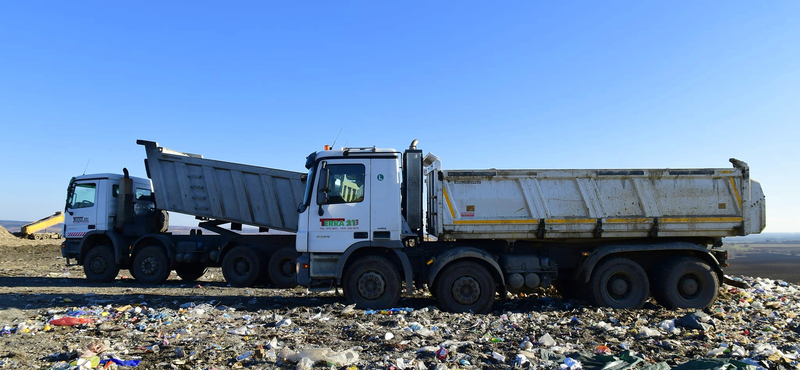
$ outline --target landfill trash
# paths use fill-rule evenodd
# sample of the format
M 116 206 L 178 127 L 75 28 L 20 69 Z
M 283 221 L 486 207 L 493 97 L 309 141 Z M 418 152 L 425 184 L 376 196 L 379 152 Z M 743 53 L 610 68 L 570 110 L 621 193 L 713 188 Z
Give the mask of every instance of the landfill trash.
M 228 331 L 229 334 L 233 334 L 242 336 L 253 335 L 255 334 L 255 331 L 246 327 L 247 326 L 242 326 Z
M 356 314 L 356 309 L 355 311 L 356 304 L 352 304 L 347 306 L 339 313 L 343 316 L 347 317 L 348 316 L 352 316 Z
M 135 367 L 139 365 L 142 359 L 122 360 L 114 358 L 109 358 L 111 359 L 107 359 L 101 360 L 100 359 L 99 364 L 104 366 L 104 368 L 106 367 L 108 362 L 112 362 L 118 366 Z
M 442 347 L 440 347 L 435 353 L 436 357 L 440 360 L 445 360 L 447 359 L 448 351 L 446 348 Z
M 555 345 L 556 345 L 556 341 L 551 337 L 549 333 L 546 333 L 537 339 L 537 342 L 541 345 L 545 346 L 546 347 L 551 347 Z
M 506 358 L 505 357 L 504 355 L 498 352 L 494 351 L 492 351 L 492 358 L 496 360 L 501 363 L 504 363 Z
M 312 363 L 323 362 L 335 364 L 341 366 L 346 366 L 357 362 L 359 357 L 358 352 L 361 348 L 359 347 L 355 347 L 344 351 L 337 352 L 329 348 L 312 348 L 303 350 L 298 353 L 296 353 L 286 348 L 282 351 L 280 357 L 292 362 L 299 362 L 301 359 L 306 358 L 310 359 Z
M 91 323 L 95 321 L 90 318 L 68 317 L 62 317 L 48 321 L 50 325 L 61 326 L 72 326 Z
M 394 338 L 394 334 L 390 332 L 388 332 L 384 335 L 384 339 L 388 341 L 389 340 L 393 339 Z
M 583 368 L 581 362 L 576 360 L 569 357 L 567 357 L 563 360 L 563 364 L 559 368 L 563 369 L 575 370 Z
M 521 367 L 525 365 L 527 363 L 529 363 L 529 361 L 527 357 L 525 355 L 521 354 L 517 354 L 514 363 L 514 367 Z
M 302 357 L 304 358 L 301 358 L 296 367 L 297 370 L 308 370 L 312 369 L 314 365 L 314 361 L 307 357 Z
M 707 314 L 701 311 L 696 311 L 677 320 L 675 320 L 674 325 L 686 328 L 702 330 L 710 330 L 708 329 L 714 326 L 713 319 Z

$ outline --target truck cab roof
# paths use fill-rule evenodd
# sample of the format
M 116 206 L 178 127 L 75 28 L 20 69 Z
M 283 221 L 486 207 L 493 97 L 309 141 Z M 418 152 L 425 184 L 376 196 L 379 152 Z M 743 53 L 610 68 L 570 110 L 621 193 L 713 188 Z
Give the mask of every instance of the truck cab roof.
M 121 174 L 107 173 L 99 173 L 97 174 L 88 174 L 75 177 L 75 181 L 90 180 L 98 180 L 107 179 L 117 181 L 125 176 Z M 135 182 L 150 182 L 150 180 L 148 179 L 130 176 L 131 179 Z
M 343 148 L 339 150 L 325 150 L 311 153 L 307 158 L 306 163 L 306 169 L 311 168 L 316 161 L 324 159 L 338 158 L 355 157 L 395 157 L 401 153 L 396 150 L 389 148 L 363 147 L 358 147 L 354 148 Z

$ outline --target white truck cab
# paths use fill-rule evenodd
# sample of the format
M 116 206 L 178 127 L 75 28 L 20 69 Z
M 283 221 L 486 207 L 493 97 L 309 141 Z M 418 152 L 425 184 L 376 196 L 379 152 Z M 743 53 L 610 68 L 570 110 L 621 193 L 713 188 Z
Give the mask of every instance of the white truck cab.
M 63 235 L 67 238 L 82 238 L 90 231 L 105 231 L 113 229 L 117 213 L 120 181 L 124 176 L 120 174 L 103 173 L 78 176 L 72 180 L 68 189 Z M 152 185 L 149 179 L 131 177 L 133 184 L 133 194 L 135 202 L 134 214 L 143 214 L 153 207 L 152 194 Z
M 300 218 L 298 227 L 297 252 L 324 253 L 341 253 L 357 243 L 366 244 L 385 241 L 401 241 L 403 219 L 401 215 L 399 159 L 400 153 L 392 149 L 368 148 L 344 148 L 340 150 L 328 150 L 314 153 L 307 158 L 307 166 L 309 170 L 303 202 L 300 206 Z

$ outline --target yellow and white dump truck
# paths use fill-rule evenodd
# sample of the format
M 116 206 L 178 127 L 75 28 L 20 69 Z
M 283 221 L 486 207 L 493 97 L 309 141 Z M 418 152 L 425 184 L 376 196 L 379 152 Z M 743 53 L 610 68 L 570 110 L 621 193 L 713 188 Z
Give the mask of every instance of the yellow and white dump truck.
M 21 226 L 20 231 L 17 236 L 34 240 L 51 239 L 58 239 L 62 237 L 61 233 L 47 231 L 48 228 L 53 227 L 64 221 L 64 215 L 60 212 L 56 212 L 53 214 L 33 222 Z
M 497 296 L 554 285 L 562 296 L 585 299 L 597 305 L 618 308 L 640 308 L 651 295 L 665 307 L 705 307 L 715 302 L 728 256 L 722 248 L 722 237 L 760 233 L 765 226 L 765 200 L 759 183 L 750 179 L 748 165 L 732 158 L 733 168 L 556 170 L 443 170 L 440 159 L 416 148 L 416 139 L 408 149 L 348 148 L 315 152 L 306 158 L 307 175 L 249 166 L 248 172 L 232 170 L 241 165 L 215 161 L 163 148 L 152 142 L 138 141 L 147 148 L 146 166 L 154 188 L 144 179 L 134 180 L 150 198 L 136 204 L 141 210 L 132 217 L 117 214 L 126 205 L 98 210 L 96 217 L 108 218 L 108 225 L 79 237 L 70 235 L 71 219 L 67 219 L 64 255 L 86 265 L 87 275 L 102 275 L 102 266 L 131 268 L 138 280 L 148 275 L 155 261 L 167 271 L 222 265 L 226 278 L 237 286 L 256 283 L 286 264 L 273 263 L 269 255 L 290 245 L 299 253 L 283 260 L 296 259 L 296 270 L 283 270 L 282 276 L 294 275 L 298 284 L 311 288 L 342 287 L 346 300 L 367 308 L 391 308 L 403 293 L 426 284 L 442 309 L 457 312 L 488 312 Z M 206 219 L 200 226 L 222 235 L 169 235 L 159 231 L 165 211 L 181 212 Z M 296 232 L 278 241 L 270 238 L 245 240 L 246 235 L 231 235 L 215 227 L 225 221 Z M 125 232 L 127 226 L 137 217 L 154 227 Z M 88 181 L 76 178 L 73 189 Z M 90 233 L 101 241 L 87 242 Z

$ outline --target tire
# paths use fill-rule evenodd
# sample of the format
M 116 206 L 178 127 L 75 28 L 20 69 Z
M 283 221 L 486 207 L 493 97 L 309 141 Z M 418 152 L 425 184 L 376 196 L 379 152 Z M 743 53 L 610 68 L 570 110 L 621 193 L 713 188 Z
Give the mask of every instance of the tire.
M 104 283 L 113 281 L 116 277 L 120 269 L 115 260 L 113 250 L 110 246 L 96 246 L 89 250 L 84 260 L 84 270 L 87 280 L 94 282 L 100 282 Z
M 201 264 L 194 264 L 185 264 L 176 266 L 175 270 L 177 274 L 182 280 L 187 281 L 195 281 L 204 275 L 207 270 L 207 267 Z
M 490 312 L 495 299 L 496 285 L 491 273 L 483 265 L 473 262 L 463 261 L 453 263 L 440 272 L 434 283 L 433 290 L 439 306 L 444 311 L 459 313 L 463 312 L 484 313 Z
M 132 270 L 136 280 L 143 283 L 156 285 L 161 284 L 166 281 L 171 271 L 167 254 L 162 247 L 153 245 L 145 247 L 135 254 Z
M 256 285 L 261 279 L 263 267 L 263 256 L 255 250 L 249 247 L 239 246 L 228 252 L 223 259 L 222 270 L 226 281 L 234 287 L 250 287 Z
M 589 282 L 591 300 L 595 305 L 613 308 L 641 308 L 649 296 L 649 285 L 647 276 L 643 268 L 635 262 L 626 258 L 611 258 L 603 261 L 595 267 Z
M 690 257 L 684 257 L 670 261 L 662 268 L 655 272 L 653 282 L 654 287 L 653 294 L 657 302 L 668 309 L 678 308 L 706 308 L 716 301 L 719 289 L 719 278 L 711 266 L 698 258 Z
M 269 279 L 274 286 L 278 288 L 292 288 L 297 286 L 296 275 L 296 261 L 298 257 L 298 254 L 294 248 L 281 248 L 271 255 L 268 262 L 267 271 Z
M 395 266 L 386 258 L 379 256 L 365 256 L 356 260 L 352 265 L 348 266 L 343 281 L 344 298 L 350 303 L 355 303 L 358 308 L 367 309 L 386 309 L 394 307 L 399 300 L 401 290 L 400 275 Z

